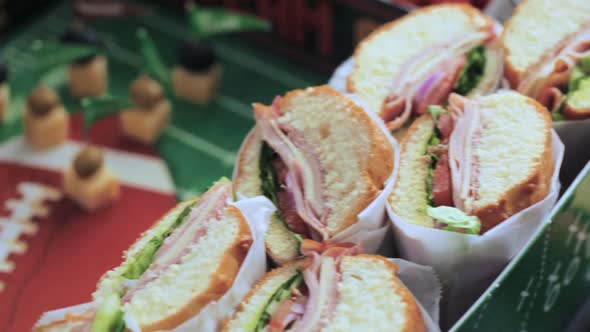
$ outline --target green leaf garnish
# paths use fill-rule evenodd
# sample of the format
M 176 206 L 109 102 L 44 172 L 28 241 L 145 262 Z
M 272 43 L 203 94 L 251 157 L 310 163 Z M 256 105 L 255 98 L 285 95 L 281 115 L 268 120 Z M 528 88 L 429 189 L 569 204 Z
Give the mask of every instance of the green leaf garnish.
M 277 289 L 264 308 L 264 310 L 261 314 L 260 318 L 257 320 L 257 324 L 254 330 L 256 332 L 263 331 L 269 323 L 272 316 L 277 307 L 284 301 L 291 297 L 291 293 L 292 289 L 297 288 L 303 281 L 303 275 L 301 270 L 297 270 L 296 275 L 291 278 Z
M 272 160 L 278 157 L 276 153 L 266 142 L 263 142 L 260 155 L 259 164 L 261 184 L 261 188 L 263 195 L 272 201 L 275 206 L 279 205 L 278 204 L 277 192 L 279 191 L 278 181 L 276 177 L 275 171 L 272 165 Z
M 68 64 L 84 57 L 99 54 L 101 49 L 91 46 L 87 46 L 76 44 L 65 44 L 50 40 L 35 40 L 31 46 L 31 54 L 37 61 L 34 66 L 35 70 L 39 71 L 43 73 L 57 66 Z
M 426 112 L 432 115 L 435 120 L 436 121 L 442 114 L 446 114 L 450 112 L 442 106 L 435 105 L 431 105 L 427 107 Z
M 158 52 L 154 42 L 147 31 L 143 28 L 137 29 L 137 34 L 140 44 L 140 51 L 142 58 L 142 68 L 149 76 L 156 80 L 168 91 L 170 91 L 170 84 L 169 71 Z
M 483 45 L 480 45 L 470 50 L 467 54 L 467 63 L 464 65 L 458 78 L 453 91 L 461 95 L 466 95 L 478 85 L 484 74 L 486 62 L 485 49 Z
M 200 8 L 192 2 L 189 2 L 186 7 L 190 29 L 195 34 L 197 38 L 206 38 L 220 34 L 247 30 L 252 31 L 270 31 L 272 25 L 267 21 L 259 18 L 255 16 L 235 13 L 222 8 L 210 8 L 204 9 Z
M 93 322 L 91 332 L 117 332 L 124 331 L 125 327 L 125 324 L 123 320 L 123 312 L 119 296 L 116 294 L 112 294 L 104 299 L 98 309 Z
M 590 55 L 589 55 L 580 59 L 577 65 L 586 75 L 590 75 Z
M 441 229 L 445 230 L 458 232 L 463 231 L 467 234 L 479 234 L 481 229 L 481 223 L 478 217 L 469 215 L 458 209 L 453 207 L 445 206 L 433 207 L 429 206 L 426 211 L 427 215 L 447 225 Z
M 96 122 L 101 119 L 108 116 L 119 113 L 133 106 L 133 102 L 127 97 L 108 95 L 97 97 L 87 97 L 82 99 L 82 104 L 84 115 L 84 128 L 87 135 L 89 134 L 91 126 Z

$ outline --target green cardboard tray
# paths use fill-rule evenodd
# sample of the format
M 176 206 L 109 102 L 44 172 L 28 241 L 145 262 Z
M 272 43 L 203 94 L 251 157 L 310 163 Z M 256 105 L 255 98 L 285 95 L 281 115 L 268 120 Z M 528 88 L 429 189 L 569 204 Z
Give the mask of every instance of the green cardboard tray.
M 563 331 L 574 317 L 579 308 L 587 301 L 590 290 L 590 161 L 557 203 L 547 222 L 535 235 L 516 258 L 515 257 L 487 290 L 468 311 L 453 327 L 451 331 Z

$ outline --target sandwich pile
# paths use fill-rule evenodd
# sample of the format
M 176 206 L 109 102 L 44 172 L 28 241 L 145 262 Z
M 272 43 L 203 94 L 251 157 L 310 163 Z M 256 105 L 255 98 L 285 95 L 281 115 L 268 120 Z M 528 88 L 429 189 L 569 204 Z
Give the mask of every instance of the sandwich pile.
M 281 264 L 299 255 L 299 247 L 302 239 L 328 240 L 357 222 L 358 216 L 383 190 L 386 182 L 393 172 L 394 152 L 386 133 L 361 107 L 342 94 L 326 86 L 290 91 L 283 97 L 277 97 L 271 105 L 254 104 L 254 111 L 257 124 L 244 143 L 237 162 L 234 180 L 236 192 L 247 197 L 264 195 L 274 202 L 279 211 L 271 221 L 265 240 L 269 255 L 277 263 Z
M 536 99 L 553 113 L 555 119 L 581 119 L 590 118 L 590 1 L 584 0 L 530 0 L 521 2 L 511 19 L 507 22 L 502 38 L 505 51 L 505 75 L 514 90 Z
M 426 330 L 423 318 L 418 305 L 409 291 L 396 276 L 398 268 L 396 264 L 380 256 L 361 254 L 358 246 L 348 243 L 331 246 L 304 239 L 302 250 L 306 258 L 295 260 L 265 275 L 244 299 L 233 316 L 225 322 L 223 332 L 242 331 L 248 332 L 267 331 L 407 331 L 419 332 Z
M 384 25 L 379 28 L 359 43 L 354 53 L 355 67 L 352 73 L 348 76 L 347 89 L 361 97 L 371 109 L 377 112 L 385 122 L 390 130 L 398 130 L 414 116 L 422 116 L 428 106 L 442 104 L 452 92 L 469 96 L 493 92 L 497 87 L 502 75 L 502 54 L 499 41 L 499 29 L 495 21 L 468 5 L 448 4 L 418 9 L 400 19 Z
M 252 232 L 244 216 L 238 208 L 229 204 L 232 197 L 232 186 L 228 180 L 220 180 L 200 198 L 182 202 L 142 235 L 125 254 L 123 263 L 102 277 L 93 296 L 95 305 L 78 306 L 72 311 L 63 310 L 56 315 L 45 314 L 35 326 L 34 331 L 122 331 L 126 328 L 144 331 L 170 330 L 195 316 L 207 305 L 219 299 L 230 289 L 253 242 Z
M 434 106 L 412 124 L 402 142 L 399 169 L 393 191 L 389 199 L 393 212 L 406 221 L 418 225 L 474 234 L 484 233 L 511 216 L 543 199 L 549 192 L 554 163 L 551 147 L 551 119 L 546 109 L 534 100 L 516 93 L 503 91 L 489 96 L 469 99 L 455 94 L 450 96 L 448 108 Z

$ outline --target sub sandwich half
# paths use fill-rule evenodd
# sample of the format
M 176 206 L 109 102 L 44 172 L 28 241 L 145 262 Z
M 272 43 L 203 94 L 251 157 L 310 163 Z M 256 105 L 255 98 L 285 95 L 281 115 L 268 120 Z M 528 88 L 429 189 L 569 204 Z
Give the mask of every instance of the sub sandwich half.
M 367 207 L 382 191 L 393 170 L 394 152 L 386 134 L 362 108 L 339 92 L 327 86 L 317 87 L 291 91 L 283 97 L 277 97 L 271 105 L 253 104 L 257 124 L 245 140 L 238 158 L 234 179 L 235 189 L 238 194 L 248 197 L 264 195 L 274 202 L 279 210 L 270 222 L 265 241 L 269 256 L 277 263 L 281 264 L 299 255 L 300 242 L 304 238 L 327 240 L 358 221 L 357 215 Z
M 331 247 L 309 240 L 304 240 L 302 250 L 308 258 L 293 261 L 268 273 L 250 292 L 241 303 L 233 316 L 225 322 L 223 332 L 238 331 L 251 332 L 266 331 L 270 332 L 287 331 L 408 331 L 416 332 L 425 331 L 424 321 L 418 305 L 410 292 L 396 276 L 398 268 L 396 264 L 380 256 L 359 254 L 358 246 L 347 244 Z
M 98 306 L 82 307 L 55 319 L 42 318 L 33 330 L 40 331 L 122 331 L 126 328 L 123 315 L 131 317 L 131 321 L 144 332 L 172 329 L 198 314 L 208 304 L 221 298 L 231 286 L 252 243 L 252 234 L 248 224 L 240 210 L 228 204 L 233 196 L 230 181 L 223 180 L 218 182 L 200 198 L 182 202 L 142 235 L 124 255 L 124 262 L 118 267 L 106 273 L 101 279 L 93 296 Z
M 423 226 L 481 235 L 511 216 L 541 200 L 548 194 L 554 166 L 551 144 L 551 119 L 547 110 L 534 100 L 514 92 L 500 92 L 489 96 L 469 99 L 456 95 L 451 95 L 447 109 L 435 106 L 413 123 L 402 143 L 400 157 L 400 165 L 393 191 L 388 200 L 394 213 L 407 222 Z
M 522 93 L 536 99 L 553 113 L 555 119 L 581 119 L 590 118 L 590 0 L 528 0 L 521 2 L 507 23 L 502 38 L 505 51 L 505 75 L 513 88 Z
M 361 41 L 354 52 L 355 66 L 347 81 L 348 90 L 361 96 L 368 105 L 381 116 L 390 130 L 398 130 L 413 117 L 423 115 L 428 105 L 439 105 L 447 100 L 449 94 L 453 92 L 468 96 L 492 93 L 497 87 L 502 74 L 502 55 L 498 36 L 499 32 L 495 22 L 470 5 L 460 4 L 447 4 L 426 7 L 416 10 L 402 18 L 382 26 Z

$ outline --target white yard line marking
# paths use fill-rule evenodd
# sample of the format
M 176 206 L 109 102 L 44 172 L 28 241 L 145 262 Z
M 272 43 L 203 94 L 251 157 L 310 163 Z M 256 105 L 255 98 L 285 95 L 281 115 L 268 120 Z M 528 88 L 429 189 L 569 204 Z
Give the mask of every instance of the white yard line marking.
M 234 163 L 236 158 L 236 154 L 219 147 L 200 137 L 195 135 L 175 126 L 171 125 L 165 130 L 165 134 L 199 151 L 207 154 L 219 160 L 224 164 L 231 167 Z
M 222 54 L 219 54 L 227 61 L 232 62 L 248 69 L 291 88 L 300 88 L 312 85 L 311 83 L 279 68 L 274 67 L 261 60 L 239 51 L 220 41 L 215 41 L 214 46 L 220 50 Z M 192 34 L 189 30 L 165 17 L 154 12 L 158 19 L 148 18 L 142 19 L 145 23 L 173 37 L 177 38 L 180 36 L 189 36 Z
M 225 108 L 233 113 L 243 117 L 247 119 L 254 119 L 252 114 L 250 105 L 242 102 L 228 95 L 218 94 L 215 100 L 216 103 Z
M 107 167 L 118 176 L 121 182 L 128 185 L 166 194 L 173 193 L 174 189 L 173 183 L 165 163 L 159 159 L 125 151 L 107 148 L 103 148 Z M 4 142 L 0 147 L 0 160 L 13 162 L 34 167 L 40 167 L 60 172 L 69 168 L 75 155 L 84 144 L 74 141 L 68 141 L 60 146 L 46 151 L 37 151 L 31 148 L 23 138 L 20 136 Z

